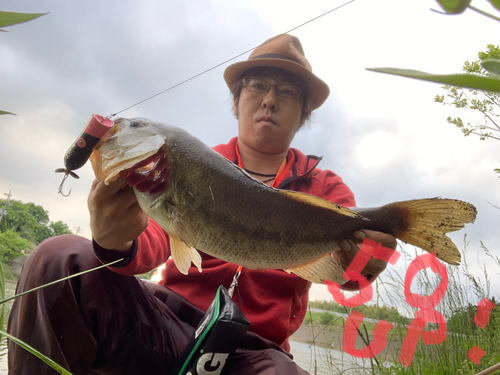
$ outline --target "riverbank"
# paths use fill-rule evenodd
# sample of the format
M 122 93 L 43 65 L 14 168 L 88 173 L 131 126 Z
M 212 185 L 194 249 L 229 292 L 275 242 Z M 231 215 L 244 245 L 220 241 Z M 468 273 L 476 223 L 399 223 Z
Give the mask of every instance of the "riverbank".
M 8 264 L 4 263 L 1 264 L 3 271 L 3 276 L 5 281 L 8 282 L 12 283 L 16 283 L 19 278 L 20 274 L 20 269 L 17 269 Z
M 335 350 L 342 351 L 342 342 L 344 330 L 343 325 L 322 325 L 318 324 L 310 325 L 303 323 L 295 333 L 289 338 L 295 341 L 314 345 Z M 402 345 L 402 339 L 397 339 L 393 337 L 388 337 L 388 341 L 385 349 L 376 357 L 389 361 L 397 361 Z M 358 335 L 355 348 L 360 349 L 366 346 L 365 342 Z M 369 343 L 373 337 L 373 331 L 368 331 Z

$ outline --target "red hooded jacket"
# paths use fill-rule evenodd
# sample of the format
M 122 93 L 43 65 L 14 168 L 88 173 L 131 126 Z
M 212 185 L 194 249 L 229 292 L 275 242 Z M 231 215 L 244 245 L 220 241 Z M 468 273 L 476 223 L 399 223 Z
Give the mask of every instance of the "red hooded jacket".
M 311 283 L 281 270 L 272 270 L 262 271 L 243 268 L 233 299 L 251 323 L 250 330 L 281 345 L 285 350 L 290 351 L 288 339 L 300 326 L 307 312 L 308 294 Z M 199 273 L 195 266 L 191 266 L 188 276 L 180 274 L 170 257 L 169 237 L 158 224 L 151 220 L 148 228 L 138 237 L 136 251 L 133 256 L 125 260 L 117 267 L 111 267 L 115 272 L 125 275 L 134 275 L 147 272 L 166 262 L 166 267 L 163 271 L 160 283 L 174 291 L 199 308 L 206 310 L 211 302 L 220 284 L 228 289 L 238 266 L 218 259 L 201 252 L 203 273 Z M 298 191 L 315 195 L 347 207 L 355 206 L 354 194 L 342 181 L 340 177 L 328 170 L 321 170 L 316 167 L 321 158 L 305 155 L 298 150 L 292 148 L 295 158 L 295 163 L 282 179 L 278 188 Z M 228 143 L 213 148 L 228 159 L 237 163 L 235 148 L 237 137 Z M 94 246 L 97 256 L 101 259 L 105 258 L 103 251 L 94 241 Z M 355 285 L 345 285 L 344 289 L 356 289 Z

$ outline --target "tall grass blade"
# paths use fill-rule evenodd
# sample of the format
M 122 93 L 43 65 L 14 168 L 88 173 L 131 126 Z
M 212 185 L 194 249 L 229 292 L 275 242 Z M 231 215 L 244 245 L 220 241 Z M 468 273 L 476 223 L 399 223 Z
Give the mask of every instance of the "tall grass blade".
M 0 261 L 0 297 L 2 300 L 5 299 L 6 292 L 5 285 L 5 276 L 2 264 Z M 5 314 L 5 306 L 2 304 L 0 307 L 0 330 L 4 330 Z M 0 341 L 2 340 L 2 336 L 0 333 Z
M 19 339 L 9 334 L 4 331 L 4 314 L 5 302 L 12 300 L 21 296 L 63 281 L 109 266 L 124 260 L 119 258 L 119 260 L 84 271 L 43 285 L 18 294 L 8 298 L 5 298 L 5 277 L 1 262 L 0 265 L 0 314 L 1 312 L 0 321 L 0 340 L 4 335 L 9 339 L 41 360 L 61 374 L 66 375 L 71 375 L 73 374 L 66 370 L 49 358 Z
M 5 336 L 12 341 L 35 356 L 40 359 L 58 372 L 63 375 L 72 375 L 72 373 L 68 371 L 46 356 L 27 344 L 13 336 L 2 330 L 0 334 Z
M 60 282 L 63 281 L 86 274 L 99 269 L 104 268 L 119 262 L 123 260 L 123 258 L 118 260 L 117 260 L 94 268 L 89 270 L 83 271 L 57 280 L 43 285 L 29 290 L 18 294 L 8 298 L 4 298 L 0 300 L 0 304 L 3 304 L 8 301 L 12 300 L 21 296 L 27 294 Z M 5 296 L 4 294 L 3 297 Z

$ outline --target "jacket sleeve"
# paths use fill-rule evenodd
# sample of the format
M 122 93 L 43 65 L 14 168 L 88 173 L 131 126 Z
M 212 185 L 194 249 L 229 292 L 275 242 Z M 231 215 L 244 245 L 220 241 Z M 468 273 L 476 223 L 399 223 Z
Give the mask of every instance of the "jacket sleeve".
M 140 274 L 148 272 L 166 262 L 170 255 L 170 250 L 169 237 L 165 232 L 154 220 L 150 219 L 149 225 L 146 229 L 134 242 L 132 254 L 127 258 L 115 265 L 108 267 L 115 272 L 127 276 Z M 94 252 L 99 260 L 104 263 L 117 259 L 117 252 L 101 248 L 94 240 L 93 242 Z

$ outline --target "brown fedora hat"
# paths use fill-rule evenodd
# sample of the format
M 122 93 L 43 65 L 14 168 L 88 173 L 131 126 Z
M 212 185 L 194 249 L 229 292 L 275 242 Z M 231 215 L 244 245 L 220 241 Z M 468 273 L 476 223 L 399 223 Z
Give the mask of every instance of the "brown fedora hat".
M 255 49 L 249 56 L 248 60 L 235 63 L 227 67 L 224 73 L 224 78 L 230 90 L 247 70 L 256 67 L 272 67 L 284 69 L 302 78 L 309 85 L 309 98 L 312 109 L 316 109 L 322 105 L 329 95 L 330 90 L 326 83 L 312 73 L 312 67 L 306 58 L 301 44 L 298 38 L 294 36 L 286 34 L 281 34 L 267 40 Z

